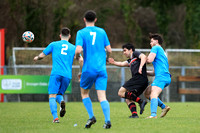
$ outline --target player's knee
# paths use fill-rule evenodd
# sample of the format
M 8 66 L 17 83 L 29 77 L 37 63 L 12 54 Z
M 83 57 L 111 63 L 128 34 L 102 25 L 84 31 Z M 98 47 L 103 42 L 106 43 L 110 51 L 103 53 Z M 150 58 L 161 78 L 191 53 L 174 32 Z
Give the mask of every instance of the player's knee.
M 89 95 L 87 94 L 81 94 L 82 99 L 89 97 Z
M 144 95 L 148 100 L 150 96 L 150 95 L 144 94 Z
M 145 90 L 143 94 L 148 100 L 150 96 L 150 94 L 148 94 Z
M 125 101 L 127 104 L 128 105 L 134 101 L 128 100 L 130 99 L 125 99 Z
M 53 98 L 52 97 L 56 98 L 56 95 L 58 94 L 49 94 L 49 98 Z
M 158 94 L 156 92 L 152 91 L 150 95 L 151 99 L 153 98 L 157 98 L 158 96 Z
M 119 91 L 118 92 L 118 96 L 123 97 L 123 92 Z
M 107 101 L 106 97 L 98 97 L 99 102 L 106 101 Z

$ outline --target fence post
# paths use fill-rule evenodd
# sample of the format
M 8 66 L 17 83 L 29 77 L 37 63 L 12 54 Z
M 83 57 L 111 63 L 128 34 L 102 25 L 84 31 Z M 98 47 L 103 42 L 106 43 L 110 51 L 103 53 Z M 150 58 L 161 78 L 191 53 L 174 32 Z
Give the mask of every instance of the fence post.
M 121 69 L 121 85 L 122 87 L 125 82 L 125 68 L 123 66 Z M 125 99 L 123 98 L 121 98 L 121 102 L 125 102 Z
M 167 86 L 165 92 L 166 102 L 170 102 L 170 90 L 169 86 Z M 168 49 L 166 49 L 165 52 L 167 56 L 168 59 Z
M 68 98 L 67 94 L 64 94 L 64 101 L 67 102 L 68 102 Z
M 183 65 L 181 68 L 181 76 L 185 76 L 185 67 Z M 181 97 L 181 102 L 185 102 L 185 94 L 182 94 Z M 181 82 L 181 87 L 184 88 L 185 88 L 185 82 Z
M 14 70 L 14 74 L 17 75 L 16 60 L 15 53 L 15 49 L 17 48 L 13 48 L 12 53 L 13 53 L 12 58 L 13 56 L 13 64 Z

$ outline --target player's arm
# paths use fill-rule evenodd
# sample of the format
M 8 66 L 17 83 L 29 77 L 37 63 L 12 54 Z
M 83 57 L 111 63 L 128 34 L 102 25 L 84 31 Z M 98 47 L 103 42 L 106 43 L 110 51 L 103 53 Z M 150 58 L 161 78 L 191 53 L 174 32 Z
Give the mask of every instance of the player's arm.
M 33 60 L 35 61 L 43 59 L 46 55 L 42 52 L 37 56 L 35 56 Z
M 108 63 L 108 57 L 109 59 L 111 52 L 112 54 L 112 50 L 110 45 L 106 46 L 106 60 Z
M 146 54 L 145 56 L 142 52 L 139 56 L 139 57 L 141 60 L 138 72 L 141 74 L 142 74 L 142 69 L 144 65 L 145 64 L 147 59 Z
M 151 71 L 147 71 L 147 75 L 150 76 L 155 76 L 155 74 L 154 69 Z
M 83 57 L 81 55 L 79 58 L 80 71 L 81 73 L 82 71 L 83 61 Z
M 108 62 L 113 65 L 121 67 L 125 67 L 129 66 L 127 61 L 119 62 L 121 61 L 116 61 L 112 58 L 108 58 Z
M 81 48 L 83 47 L 78 45 L 76 48 L 75 53 L 75 57 L 78 61 L 81 56 L 80 55 L 80 53 L 84 50 Z
M 82 73 L 83 60 L 83 57 L 81 55 L 79 58 L 79 63 L 80 67 L 78 75 L 78 80 L 80 83 L 80 80 Z
M 147 58 L 147 63 L 152 63 L 154 60 L 156 56 L 156 54 L 154 53 L 150 53 Z

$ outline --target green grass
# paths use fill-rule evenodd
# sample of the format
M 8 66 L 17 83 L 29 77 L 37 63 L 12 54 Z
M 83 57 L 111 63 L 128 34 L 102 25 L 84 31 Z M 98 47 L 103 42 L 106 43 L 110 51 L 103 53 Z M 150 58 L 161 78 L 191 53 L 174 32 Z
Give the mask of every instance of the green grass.
M 23 102 L 19 103 L 0 103 L 0 133 L 50 133 L 48 132 L 57 133 L 72 133 L 70 132 L 79 133 L 87 132 L 92 133 L 100 133 L 104 132 L 115 133 L 129 133 L 127 132 L 136 133 L 190 133 L 195 133 L 200 132 L 200 102 L 192 103 L 166 103 L 172 108 L 169 112 L 166 117 L 162 118 L 154 119 L 144 119 L 150 115 L 150 104 L 148 103 L 143 114 L 139 116 L 139 119 L 129 119 L 130 111 L 125 103 L 115 102 L 110 102 L 112 128 L 108 130 L 103 129 L 102 127 L 104 123 L 104 116 L 99 103 L 97 102 L 93 103 L 93 108 L 97 121 L 97 123 L 90 128 L 92 129 L 84 129 L 84 126 L 88 118 L 85 108 L 81 102 L 70 102 L 66 104 L 67 113 L 65 117 L 60 119 L 60 123 L 52 123 L 52 116 L 51 116 L 48 102 Z M 161 112 L 161 108 L 158 108 L 158 117 Z M 77 126 L 73 127 L 75 123 Z M 139 107 L 138 110 L 139 113 Z

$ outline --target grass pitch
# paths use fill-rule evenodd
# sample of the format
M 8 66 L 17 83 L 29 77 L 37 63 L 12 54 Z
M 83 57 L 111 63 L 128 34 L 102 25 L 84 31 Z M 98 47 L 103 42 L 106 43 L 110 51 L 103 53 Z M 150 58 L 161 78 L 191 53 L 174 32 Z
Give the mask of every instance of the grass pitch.
M 60 118 L 60 123 L 52 123 L 53 119 L 51 115 L 48 102 L 22 102 L 18 103 L 0 103 L 0 133 L 57 133 L 82 133 L 86 132 L 93 133 L 100 133 L 104 132 L 115 133 L 126 133 L 130 132 L 135 133 L 171 133 L 169 132 L 178 133 L 200 133 L 200 102 L 174 103 L 166 103 L 172 108 L 164 118 L 150 119 L 144 119 L 150 115 L 150 103 L 148 103 L 143 114 L 138 116 L 141 118 L 135 119 L 130 119 L 127 117 L 131 114 L 126 104 L 127 103 L 114 102 L 110 102 L 111 116 L 111 121 L 112 125 L 111 129 L 103 129 L 104 119 L 103 113 L 101 109 L 100 103 L 96 102 L 93 103 L 93 109 L 95 116 L 98 122 L 89 129 L 84 129 L 85 124 L 88 118 L 88 115 L 82 103 L 80 102 L 72 102 L 66 103 L 66 108 L 67 114 L 62 118 Z M 161 112 L 161 108 L 158 108 L 158 117 Z M 139 113 L 139 105 L 137 109 Z

